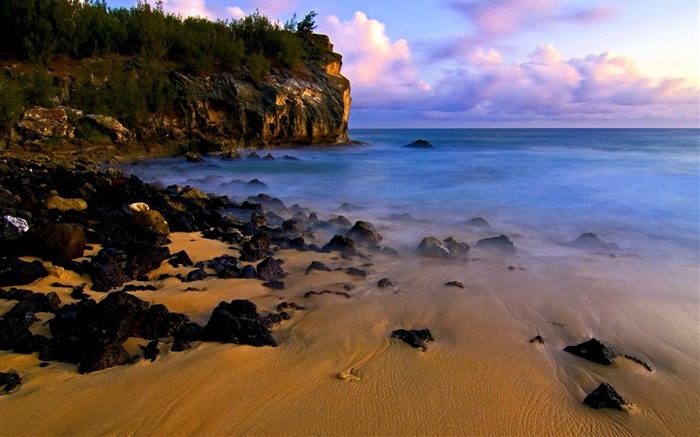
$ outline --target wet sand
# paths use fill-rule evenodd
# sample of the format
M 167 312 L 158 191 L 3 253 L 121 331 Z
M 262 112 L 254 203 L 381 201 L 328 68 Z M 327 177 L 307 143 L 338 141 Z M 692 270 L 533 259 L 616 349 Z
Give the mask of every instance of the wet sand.
M 139 358 L 135 363 L 80 376 L 77 366 L 55 362 L 41 369 L 37 356 L 0 352 L 1 369 L 18 371 L 24 380 L 18 391 L 0 397 L 1 435 L 654 435 L 697 435 L 700 423 L 700 327 L 697 266 L 667 264 L 626 256 L 567 252 L 557 257 L 507 256 L 473 249 L 466 260 L 444 261 L 407 254 L 398 258 L 375 254 L 368 260 L 342 260 L 331 254 L 282 250 L 276 257 L 284 260 L 286 290 L 265 289 L 258 280 L 208 278 L 187 284 L 173 278 L 154 282 L 158 290 L 131 293 L 141 298 L 187 314 L 196 322 L 205 325 L 213 308 L 222 300 L 251 299 L 262 314 L 272 311 L 283 300 L 307 307 L 293 312 L 291 319 L 272 329 L 279 348 L 196 342 L 191 350 L 170 353 L 170 345 L 161 345 L 161 354 L 153 363 Z M 653 372 L 619 356 L 611 366 L 598 365 L 562 351 L 563 346 L 579 343 L 594 336 L 621 353 L 637 356 L 652 365 Z M 227 244 L 202 238 L 197 234 L 171 234 L 171 253 L 185 249 L 195 262 L 226 253 L 237 255 Z M 583 398 L 605 380 L 631 403 L 627 411 L 593 410 L 582 404 Z M 435 338 L 425 353 L 388 336 L 398 328 L 413 329 L 429 328 Z M 63 302 L 71 302 L 69 289 L 51 288 L 52 281 L 76 285 L 90 280 L 68 271 L 61 279 L 52 275 L 25 289 L 58 292 Z M 332 267 L 359 267 L 370 272 L 367 278 L 351 276 L 343 271 L 303 273 L 314 259 Z M 350 298 L 333 294 L 304 297 L 306 291 L 344 291 L 343 284 L 351 284 Z M 185 273 L 191 268 L 174 268 L 166 263 L 150 275 Z M 49 313 L 40 313 L 34 332 L 47 334 Z M 134 338 L 128 344 L 132 356 L 148 341 Z M 388 277 L 398 284 L 395 288 L 377 288 L 377 280 Z M 443 285 L 452 279 L 464 283 L 464 289 Z M 13 303 L 0 301 L 0 314 L 8 310 Z M 546 344 L 527 341 L 539 333 Z M 87 291 L 96 300 L 106 295 Z M 202 291 L 183 291 L 190 285 Z

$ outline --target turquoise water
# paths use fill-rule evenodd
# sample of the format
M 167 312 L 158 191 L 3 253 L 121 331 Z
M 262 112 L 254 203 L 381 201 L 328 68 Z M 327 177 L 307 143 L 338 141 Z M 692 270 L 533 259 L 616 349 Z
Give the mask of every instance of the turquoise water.
M 301 160 L 256 160 L 230 161 L 208 158 L 205 163 L 187 163 L 182 160 L 156 160 L 128 167 L 130 171 L 149 181 L 192 185 L 241 201 L 251 194 L 242 183 L 257 178 L 269 186 L 268 194 L 282 199 L 288 206 L 296 203 L 324 214 L 337 214 L 341 205 L 347 202 L 358 207 L 357 212 L 343 213 L 353 219 L 375 220 L 385 228 L 390 240 L 410 242 L 418 235 L 401 236 L 401 232 L 440 231 L 442 237 L 460 232 L 468 219 L 478 216 L 486 218 L 492 225 L 492 232 L 516 233 L 555 245 L 575 239 L 580 233 L 590 231 L 618 244 L 628 253 L 650 256 L 680 258 L 692 263 L 698 263 L 700 224 L 700 129 L 450 129 L 440 130 L 410 129 L 388 130 L 351 130 L 350 136 L 366 145 L 271 150 L 273 156 L 291 155 Z M 435 149 L 409 149 L 401 147 L 419 138 L 428 139 Z M 408 212 L 417 220 L 412 225 L 394 223 L 389 216 Z M 532 244 L 529 251 L 537 253 L 539 248 Z

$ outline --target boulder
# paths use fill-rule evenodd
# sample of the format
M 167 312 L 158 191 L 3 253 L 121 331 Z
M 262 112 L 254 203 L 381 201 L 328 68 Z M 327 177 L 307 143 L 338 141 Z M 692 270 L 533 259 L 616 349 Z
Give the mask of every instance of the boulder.
M 108 248 L 103 248 L 90 262 L 90 267 L 89 271 L 93 283 L 91 289 L 97 291 L 106 292 L 115 287 L 120 287 L 130 279 L 125 273 L 121 264 L 124 257 L 123 253 L 114 249 Z
M 124 211 L 128 214 L 132 214 L 137 212 L 150 210 L 150 206 L 147 204 L 143 202 L 134 202 L 124 206 Z
M 357 250 L 355 248 L 355 242 L 351 239 L 337 234 L 320 250 L 323 252 L 338 251 L 342 254 L 348 257 L 353 256 L 358 254 Z
M 619 410 L 624 411 L 623 406 L 629 403 L 609 384 L 605 382 L 600 384 L 597 388 L 587 395 L 583 401 L 583 403 L 595 409 L 606 408 L 618 409 Z
M 160 352 L 158 345 L 158 340 L 153 340 L 148 343 L 145 347 L 140 345 L 141 351 L 142 349 L 144 359 L 148 360 L 152 362 L 156 359 Z
M 467 221 L 467 225 L 476 228 L 489 228 L 490 226 L 489 222 L 484 219 L 484 218 L 480 217 L 476 217 Z
M 423 352 L 427 351 L 427 347 L 426 342 L 435 341 L 429 329 L 415 330 L 410 330 L 400 329 L 392 332 L 391 335 L 392 338 L 397 338 L 405 342 L 415 348 L 420 348 Z
M 379 280 L 377 284 L 378 288 L 395 287 L 396 285 L 396 283 L 390 279 L 388 278 L 384 278 L 380 280 Z
M 60 107 L 50 109 L 41 107 L 33 107 L 26 110 L 17 124 L 27 137 L 36 139 L 65 137 L 72 138 L 74 135 L 75 128 L 69 121 L 66 108 Z
M 197 281 L 205 279 L 208 275 L 204 268 L 200 268 L 193 270 L 189 272 L 188 273 L 186 277 L 186 282 L 190 282 Z
M 457 257 L 452 254 L 447 246 L 443 242 L 438 239 L 434 237 L 429 236 L 422 239 L 417 248 L 419 255 L 427 257 L 432 257 L 444 259 L 454 259 Z
M 33 335 L 28 328 L 37 320 L 32 312 L 28 311 L 17 311 L 10 315 L 6 315 L 0 319 L 0 350 L 11 350 L 20 345 L 30 341 Z
M 0 257 L 0 287 L 4 286 L 23 285 L 30 284 L 41 278 L 48 276 L 48 272 L 44 266 L 40 261 L 27 262 L 15 257 Z
M 170 234 L 170 230 L 167 222 L 160 212 L 153 210 L 145 210 L 136 212 L 130 216 L 129 215 L 128 222 L 133 230 L 142 235 L 151 236 L 166 236 Z
M 83 199 L 77 198 L 65 198 L 55 195 L 53 195 L 45 199 L 42 203 L 43 206 L 48 209 L 63 212 L 74 210 L 75 211 L 83 211 L 88 208 L 88 204 Z
M 86 114 L 85 118 L 89 123 L 109 136 L 112 141 L 116 144 L 123 144 L 129 141 L 132 137 L 132 133 L 119 122 L 116 118 L 104 115 L 96 114 Z
M 0 372 L 0 388 L 2 388 L 2 394 L 8 393 L 12 391 L 18 387 L 22 382 L 21 378 L 17 373 L 11 372 Z
M 205 336 L 204 333 L 204 328 L 199 324 L 192 322 L 188 322 L 181 326 L 176 332 L 173 339 L 173 344 L 170 351 L 183 351 L 191 348 L 190 343 L 193 341 L 203 340 Z
M 274 339 L 265 323 L 258 314 L 256 305 L 248 300 L 234 300 L 229 303 L 221 302 L 214 310 L 208 323 L 204 328 L 204 335 L 207 340 L 239 344 L 246 344 L 254 346 L 269 346 L 276 347 L 277 343 Z
M 83 256 L 86 244 L 86 235 L 82 226 L 78 224 L 68 223 L 50 223 L 33 227 L 28 234 L 33 242 L 34 249 L 34 253 L 39 256 L 46 259 L 57 259 L 70 260 Z
M 201 156 L 197 153 L 192 151 L 189 151 L 185 153 L 185 157 L 187 162 L 194 162 L 192 163 L 199 162 L 203 162 L 203 160 Z
M 357 221 L 351 229 L 347 232 L 346 236 L 358 243 L 375 246 L 384 238 L 376 230 L 373 224 L 365 221 Z
M 407 148 L 428 149 L 433 149 L 434 147 L 428 140 L 422 139 L 417 139 L 411 143 L 407 144 L 402 147 Z
M 126 350 L 121 344 L 116 343 L 112 343 L 99 348 L 80 362 L 79 369 L 79 373 L 84 374 L 106 369 L 114 366 L 127 364 L 131 362 L 131 358 Z
M 216 271 L 218 276 L 221 278 L 236 278 L 240 276 L 243 267 L 238 258 L 228 255 L 223 255 L 206 262 L 207 267 Z
M 512 254 L 516 253 L 516 248 L 512 242 L 506 235 L 501 235 L 497 237 L 484 238 L 478 241 L 475 246 L 480 249 L 483 249 L 500 251 L 507 254 Z
M 257 265 L 257 278 L 266 281 L 283 278 L 285 276 L 285 272 L 276 260 L 272 257 L 268 257 L 262 261 Z
M 462 283 L 458 281 L 450 281 L 444 284 L 446 286 L 450 286 L 464 289 L 465 288 L 463 284 L 464 283 Z
M 4 215 L 0 221 L 0 244 L 4 244 L 15 241 L 28 231 L 29 227 L 28 223 L 25 219 L 8 215 Z
M 609 243 L 605 241 L 593 233 L 588 232 L 580 235 L 577 239 L 572 242 L 572 245 L 578 248 L 586 250 L 603 251 L 608 251 L 615 252 L 620 250 L 620 248 L 617 244 L 613 243 Z
M 320 261 L 312 261 L 312 262 L 307 268 L 305 274 L 309 274 L 314 271 L 331 271 L 331 269 Z
M 571 346 L 566 346 L 563 350 L 602 365 L 608 365 L 612 364 L 614 358 L 618 356 L 617 352 L 613 349 L 603 344 L 595 338 L 593 338 L 585 342 Z
M 452 236 L 451 236 L 444 240 L 443 239 L 443 243 L 448 250 L 452 256 L 457 257 L 465 255 L 470 251 L 470 247 L 467 243 L 463 243 L 458 241 Z

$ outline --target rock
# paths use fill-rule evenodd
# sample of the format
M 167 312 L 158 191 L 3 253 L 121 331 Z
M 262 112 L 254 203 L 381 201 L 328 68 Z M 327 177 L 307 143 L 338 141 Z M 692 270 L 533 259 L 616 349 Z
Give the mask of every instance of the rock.
M 141 350 L 142 350 L 144 359 L 148 360 L 152 362 L 156 359 L 160 352 L 158 345 L 158 340 L 153 340 L 145 346 L 140 346 Z
M 261 159 L 261 157 L 255 152 L 251 152 L 246 158 L 246 159 L 250 159 L 254 160 Z
M 499 235 L 501 236 L 486 238 L 482 239 L 477 242 L 475 247 L 482 249 L 495 250 L 500 251 L 507 254 L 513 254 L 517 251 L 514 245 L 508 237 L 504 235 Z
M 241 272 L 240 277 L 244 279 L 253 279 L 257 277 L 257 273 L 255 268 L 251 265 L 245 265 L 241 270 Z
M 262 261 L 257 265 L 257 278 L 266 281 L 283 278 L 285 275 L 284 271 L 276 260 L 272 257 L 268 257 Z
M 625 356 L 623 357 L 634 362 L 640 365 L 646 369 L 648 371 L 653 371 L 652 367 L 646 362 L 643 360 L 635 356 L 627 354 L 626 354 L 622 356 Z
M 381 253 L 385 255 L 395 257 L 399 257 L 400 255 L 398 251 L 392 248 L 386 246 L 382 248 Z
M 339 251 L 343 255 L 347 257 L 351 257 L 359 254 L 355 248 L 355 244 L 353 240 L 344 236 L 336 234 L 329 243 L 324 246 L 321 250 L 322 252 Z
M 426 237 L 419 243 L 418 250 L 419 255 L 427 257 L 432 257 L 444 259 L 455 259 L 455 255 L 451 254 L 449 249 L 443 242 L 438 239 L 434 237 Z
M 350 267 L 346 269 L 345 270 L 348 275 L 362 277 L 367 277 L 368 273 L 365 271 L 357 268 L 351 267 Z
M 243 267 L 238 258 L 228 255 L 223 255 L 206 262 L 207 267 L 216 271 L 218 276 L 221 278 L 236 278 L 240 276 Z
M 22 378 L 17 374 L 13 372 L 0 372 L 0 387 L 2 387 L 2 394 L 6 394 L 11 392 L 22 384 Z
M 354 241 L 358 243 L 375 246 L 384 238 L 379 234 L 371 223 L 364 221 L 357 221 L 351 229 L 347 232 L 346 236 Z
M 204 334 L 207 339 L 226 343 L 247 344 L 254 346 L 271 346 L 276 347 L 277 345 L 268 328 L 257 312 L 255 304 L 247 300 L 234 300 L 229 303 L 221 302 L 213 311 L 210 320 L 204 328 Z
M 476 228 L 489 228 L 490 226 L 489 222 L 484 219 L 484 218 L 480 217 L 476 217 L 469 220 L 468 219 L 467 225 Z
M 203 267 L 198 269 L 188 272 L 185 282 L 190 282 L 197 281 L 205 279 L 208 275 Z
M 402 147 L 407 148 L 429 149 L 431 149 L 435 147 L 428 141 L 423 139 L 417 139 L 411 143 L 407 144 Z
M 25 285 L 30 284 L 41 278 L 48 276 L 48 272 L 44 266 L 40 261 L 26 262 L 16 257 L 0 257 L 0 286 Z
M 73 138 L 75 127 L 69 122 L 66 108 L 60 107 L 51 109 L 40 107 L 33 107 L 26 110 L 23 114 L 21 119 L 17 124 L 26 136 L 33 139 L 48 138 L 57 138 L 64 137 Z
M 121 264 L 123 253 L 112 249 L 106 248 L 101 250 L 90 262 L 90 273 L 92 280 L 92 290 L 106 292 L 115 287 L 119 287 L 129 280 L 124 271 Z
M 150 206 L 147 204 L 143 202 L 135 202 L 125 205 L 124 210 L 127 214 L 132 214 L 137 212 L 150 210 Z
M 4 245 L 17 240 L 25 233 L 28 231 L 29 227 L 28 223 L 25 219 L 8 215 L 4 215 L 0 221 L 0 244 Z
M 443 239 L 443 243 L 448 250 L 452 256 L 457 257 L 468 254 L 470 247 L 467 243 L 462 243 L 456 240 L 454 237 L 451 236 L 444 240 Z
M 602 365 L 608 365 L 612 364 L 614 358 L 618 356 L 617 352 L 613 349 L 604 345 L 594 337 L 592 339 L 574 346 L 566 346 L 563 350 Z
M 273 155 L 270 153 L 267 154 L 267 155 L 262 158 L 262 159 L 267 160 L 273 160 L 275 159 Z
M 201 156 L 197 153 L 192 151 L 189 151 L 185 153 L 185 158 L 187 162 L 191 162 L 194 163 L 199 162 L 203 162 L 203 160 Z
M 285 284 L 284 282 L 275 280 L 271 280 L 262 284 L 264 286 L 271 289 L 277 290 L 281 290 L 285 289 Z
M 196 323 L 190 322 L 185 324 L 174 334 L 173 345 L 170 351 L 183 351 L 189 349 L 192 341 L 204 340 L 204 328 Z
M 95 127 L 108 135 L 115 144 L 123 144 L 129 141 L 132 137 L 131 132 L 121 124 L 118 120 L 113 117 L 97 114 L 87 114 L 84 118 L 88 121 Z
M 284 155 L 282 159 L 290 161 L 300 161 L 302 160 L 293 156 L 288 155 Z
M 393 287 L 397 286 L 395 285 L 397 284 L 388 278 L 384 278 L 378 281 L 377 286 L 380 288 Z
M 327 266 L 321 262 L 317 261 L 313 261 L 307 268 L 305 274 L 309 274 L 314 271 L 331 271 L 331 269 Z
M 327 223 L 329 227 L 336 229 L 341 230 L 348 229 L 348 230 L 352 227 L 352 223 L 344 216 L 340 215 L 331 219 Z
M 247 198 L 247 202 L 256 203 L 274 212 L 279 214 L 283 214 L 288 211 L 286 207 L 283 202 L 279 199 L 270 196 L 262 193 L 255 196 L 251 196 Z
M 464 283 L 462 283 L 458 281 L 451 281 L 444 284 L 446 286 L 451 286 L 464 289 L 465 288 L 463 284 Z
M 391 335 L 392 338 L 397 338 L 405 342 L 415 348 L 420 348 L 423 352 L 427 351 L 427 347 L 426 342 L 435 341 L 429 329 L 415 330 L 410 330 L 400 329 L 392 332 Z
M 125 274 L 130 277 L 134 278 L 138 278 L 160 267 L 162 263 L 170 257 L 170 252 L 169 248 L 150 244 L 140 244 L 133 247 L 135 254 L 127 260 L 125 268 Z
M 202 200 L 206 201 L 209 200 L 209 196 L 201 190 L 190 186 L 186 186 L 178 195 L 180 198 L 190 200 Z
M 32 336 L 29 327 L 37 320 L 32 312 L 28 311 L 16 311 L 12 314 L 3 316 L 0 320 L 0 350 L 11 350 L 20 345 L 31 341 Z
M 34 253 L 39 256 L 46 259 L 57 259 L 70 260 L 83 256 L 86 244 L 86 235 L 81 225 L 69 223 L 49 223 L 47 224 L 33 227 L 28 235 L 33 242 L 34 249 Z
M 137 211 L 129 217 L 128 221 L 131 227 L 139 234 L 147 236 L 166 236 L 170 234 L 170 230 L 167 222 L 160 212 L 153 210 Z
M 604 382 L 599 385 L 596 389 L 587 395 L 583 401 L 584 404 L 589 406 L 594 409 L 607 408 L 617 409 L 624 412 L 623 406 L 629 403 L 609 384 Z
M 8 393 L 16 389 L 20 385 L 22 381 L 20 376 L 16 373 L 12 372 L 0 372 L 0 387 L 2 387 L 2 394 Z
M 249 181 L 249 182 L 245 184 L 245 188 L 251 190 L 261 191 L 265 191 L 269 190 L 269 186 L 266 184 L 257 179 L 254 179 Z
M 529 340 L 530 343 L 534 343 L 534 342 L 542 344 L 545 344 L 545 342 L 543 338 L 539 335 L 536 336 Z
M 613 251 L 611 252 L 620 251 L 620 247 L 616 244 L 607 242 L 602 239 L 595 234 L 587 232 L 582 234 L 572 243 L 575 247 L 586 250 Z
M 77 198 L 63 198 L 59 196 L 55 195 L 49 197 L 42 202 L 43 206 L 48 209 L 63 212 L 74 210 L 75 211 L 83 211 L 88 208 L 88 204 L 83 199 Z
M 106 369 L 114 366 L 127 364 L 131 362 L 131 358 L 125 348 L 121 344 L 113 343 L 104 346 L 98 349 L 92 354 L 81 361 L 78 369 L 79 373 L 84 374 Z
M 286 220 L 282 223 L 282 227 L 285 232 L 294 233 L 298 233 L 302 231 L 303 229 L 303 225 L 301 221 L 293 218 L 293 219 Z

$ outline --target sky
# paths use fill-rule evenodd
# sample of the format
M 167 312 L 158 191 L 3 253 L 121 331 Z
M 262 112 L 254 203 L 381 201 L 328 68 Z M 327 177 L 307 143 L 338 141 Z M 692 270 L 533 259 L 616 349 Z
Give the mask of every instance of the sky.
M 296 13 L 299 20 L 310 11 L 316 11 L 317 33 L 327 34 L 343 58 L 342 74 L 350 80 L 352 88 L 350 128 L 514 127 L 700 127 L 700 1 L 694 0 L 285 0 L 164 0 L 164 10 L 184 16 L 196 15 L 214 19 L 237 19 L 256 10 L 283 23 Z M 108 0 L 109 7 L 134 6 L 136 0 Z

